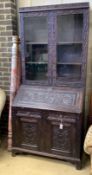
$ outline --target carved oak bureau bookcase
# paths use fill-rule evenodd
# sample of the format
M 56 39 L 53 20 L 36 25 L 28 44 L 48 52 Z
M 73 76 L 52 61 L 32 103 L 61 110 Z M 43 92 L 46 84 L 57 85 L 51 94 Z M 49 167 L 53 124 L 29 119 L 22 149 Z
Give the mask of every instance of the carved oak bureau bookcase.
M 81 167 L 82 145 L 83 121 L 83 109 L 85 89 L 86 69 L 87 50 L 88 28 L 88 12 L 89 10 L 88 3 L 77 3 L 73 4 L 68 4 L 49 6 L 42 6 L 26 8 L 20 8 L 20 32 L 21 46 L 21 50 L 22 78 L 22 82 L 17 94 L 14 99 L 12 107 L 13 114 L 12 115 L 12 153 L 23 152 L 31 153 L 33 154 L 51 157 L 69 161 L 75 164 L 78 169 Z

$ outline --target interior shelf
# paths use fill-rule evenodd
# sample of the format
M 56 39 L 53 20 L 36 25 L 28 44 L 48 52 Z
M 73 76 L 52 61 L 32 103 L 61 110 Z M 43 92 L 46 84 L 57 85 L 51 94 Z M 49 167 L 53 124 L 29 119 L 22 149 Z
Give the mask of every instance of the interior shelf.
M 79 66 L 83 64 L 79 62 L 64 62 L 60 63 L 62 62 L 57 62 L 58 65 L 63 65 L 61 64 L 70 65 L 79 65 Z
M 80 41 L 66 41 L 68 42 L 64 41 L 66 42 L 62 41 L 64 42 L 57 42 L 57 45 L 67 45 L 71 44 L 69 45 L 74 44 L 82 44 L 84 42 Z M 46 44 L 47 46 L 48 42 L 33 42 L 27 41 L 25 42 L 26 44 L 35 45 Z
M 31 63 L 30 61 L 25 63 L 29 64 L 49 64 L 46 62 L 32 62 Z
M 80 41 L 64 41 L 66 42 L 62 41 L 64 42 L 57 42 L 58 45 L 62 45 L 75 44 L 82 44 L 84 42 Z M 27 41 L 24 43 L 33 45 L 36 44 L 34 45 L 46 44 L 47 46 L 48 42 L 35 42 Z
M 47 44 L 46 45 L 49 43 L 45 42 L 36 42 L 26 41 L 26 44 L 35 45 Z
M 56 44 L 61 45 L 68 45 L 71 44 L 69 45 L 76 44 L 82 44 L 84 42 L 80 41 L 64 41 L 66 42 L 62 41 L 64 42 L 59 42 Z
M 81 41 L 64 41 L 66 42 L 62 41 L 64 42 L 57 42 L 57 45 L 65 45 L 78 44 L 83 44 L 83 42 Z M 48 42 L 35 42 L 27 41 L 24 43 L 32 45 L 37 44 L 38 45 L 42 44 L 46 44 L 47 46 Z

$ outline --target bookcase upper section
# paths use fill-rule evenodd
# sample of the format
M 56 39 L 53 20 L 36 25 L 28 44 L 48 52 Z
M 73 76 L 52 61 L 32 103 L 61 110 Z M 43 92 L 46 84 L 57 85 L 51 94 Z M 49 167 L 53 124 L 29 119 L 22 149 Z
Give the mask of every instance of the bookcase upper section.
M 26 8 L 20 8 L 20 35 L 21 41 L 22 61 L 22 79 L 24 84 L 42 85 L 59 86 L 64 86 L 83 87 L 85 83 L 86 71 L 87 50 L 88 34 L 88 3 L 77 3 L 73 4 L 68 4 L 49 6 L 42 6 Z

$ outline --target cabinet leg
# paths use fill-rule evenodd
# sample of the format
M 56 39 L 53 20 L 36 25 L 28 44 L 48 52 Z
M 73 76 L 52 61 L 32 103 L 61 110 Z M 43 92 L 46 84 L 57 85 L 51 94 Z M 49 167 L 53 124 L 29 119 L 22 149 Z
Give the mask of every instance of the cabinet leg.
M 12 151 L 12 157 L 15 157 L 16 156 L 16 152 L 14 151 Z
M 78 162 L 76 162 L 76 168 L 77 170 L 81 170 L 82 166 L 82 162 L 80 161 Z

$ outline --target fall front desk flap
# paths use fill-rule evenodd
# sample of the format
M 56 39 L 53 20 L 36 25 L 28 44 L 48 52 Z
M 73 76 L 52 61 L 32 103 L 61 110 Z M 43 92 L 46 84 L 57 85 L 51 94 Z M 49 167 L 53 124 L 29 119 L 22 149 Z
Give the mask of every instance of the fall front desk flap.
M 49 110 L 58 111 L 74 113 L 82 113 L 83 109 L 83 89 L 71 89 L 65 88 L 47 87 L 38 87 L 25 85 L 21 85 L 17 93 L 17 94 L 14 99 L 13 104 L 12 106 L 19 107 L 23 107 L 35 109 L 40 109 Z

